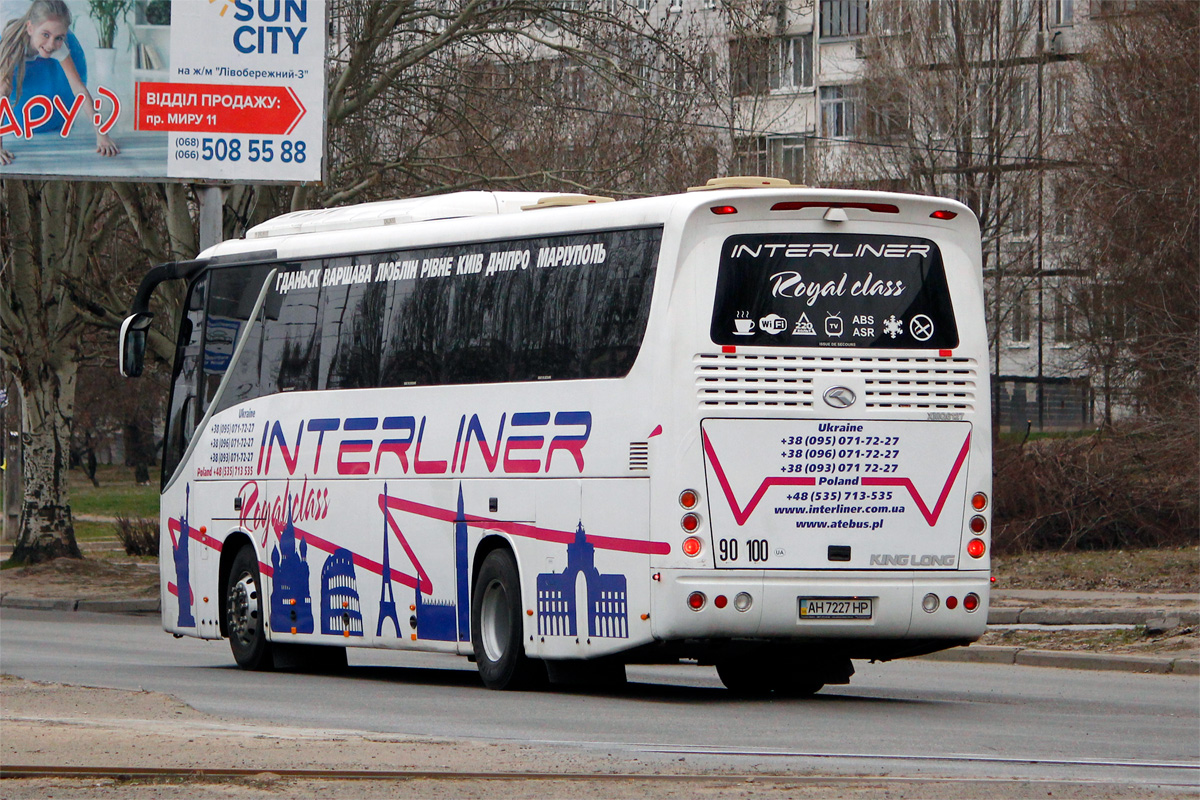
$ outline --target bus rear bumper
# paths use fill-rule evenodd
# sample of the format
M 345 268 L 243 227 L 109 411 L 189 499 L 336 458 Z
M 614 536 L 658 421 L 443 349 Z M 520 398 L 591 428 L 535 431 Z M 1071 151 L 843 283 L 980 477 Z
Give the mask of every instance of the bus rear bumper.
M 989 600 L 990 576 L 986 571 L 890 572 L 693 570 L 663 570 L 657 573 L 652 614 L 654 637 L 661 641 L 745 638 L 795 641 L 846 640 L 945 640 L 964 643 L 978 639 L 985 632 Z M 801 601 L 821 600 L 817 615 L 801 615 Z M 703 595 L 702 601 L 691 597 L 696 593 Z M 972 594 L 974 603 L 964 601 Z

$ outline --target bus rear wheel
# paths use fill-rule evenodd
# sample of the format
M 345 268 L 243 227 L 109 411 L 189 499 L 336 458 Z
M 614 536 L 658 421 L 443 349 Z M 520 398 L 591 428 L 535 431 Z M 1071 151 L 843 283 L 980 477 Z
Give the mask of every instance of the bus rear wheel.
M 529 658 L 524 653 L 519 574 L 512 553 L 504 548 L 493 550 L 485 557 L 476 580 L 472 599 L 471 634 L 473 649 L 479 673 L 485 685 L 493 689 L 507 689 L 528 688 L 545 681 L 545 669 L 542 663 Z
M 823 665 L 803 665 L 785 661 L 772 661 L 767 658 L 740 658 L 717 661 L 716 668 L 719 676 L 726 688 L 736 695 L 744 697 L 766 697 L 770 696 L 797 698 L 809 697 L 817 693 L 829 682 L 845 683 L 849 680 L 839 680 Z
M 233 655 L 238 666 L 244 669 L 263 671 L 273 669 L 273 660 L 270 643 L 267 638 L 264 619 L 261 580 L 256 552 L 251 545 L 244 545 L 234 558 L 226 585 L 226 626 Z

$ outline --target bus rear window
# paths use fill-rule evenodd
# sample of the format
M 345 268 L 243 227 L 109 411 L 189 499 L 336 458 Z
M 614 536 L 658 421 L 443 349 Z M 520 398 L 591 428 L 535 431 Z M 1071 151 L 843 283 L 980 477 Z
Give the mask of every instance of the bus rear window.
M 884 235 L 798 233 L 790 234 L 748 234 L 729 237 L 723 245 L 710 332 L 713 343 L 757 346 L 937 349 L 957 347 L 959 339 L 940 251 L 935 243 L 925 238 Z

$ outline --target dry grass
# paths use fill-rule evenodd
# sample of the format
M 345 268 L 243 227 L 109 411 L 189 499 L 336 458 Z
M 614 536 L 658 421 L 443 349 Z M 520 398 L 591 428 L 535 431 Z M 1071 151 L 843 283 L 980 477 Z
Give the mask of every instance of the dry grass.
M 1078 552 L 1042 552 L 1002 555 L 993 557 L 993 572 L 997 578 L 997 588 L 1011 589 L 1084 590 L 1161 593 L 1200 593 L 1200 547 L 1192 547 Z

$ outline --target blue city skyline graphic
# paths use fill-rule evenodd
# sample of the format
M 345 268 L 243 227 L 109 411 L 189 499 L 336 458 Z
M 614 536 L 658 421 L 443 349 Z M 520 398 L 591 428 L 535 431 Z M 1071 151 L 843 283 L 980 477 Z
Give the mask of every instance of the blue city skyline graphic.
M 289 501 L 287 520 L 277 546 L 273 548 L 271 557 L 273 570 L 272 581 L 270 622 L 272 630 L 283 633 L 310 634 L 314 632 L 314 624 L 309 583 L 309 566 L 307 562 L 308 544 L 302 537 L 297 548 L 297 538 L 292 513 L 292 506 Z
M 321 634 L 363 637 L 364 632 L 360 601 L 357 589 L 357 577 L 353 561 L 353 554 L 347 548 L 338 548 L 326 559 L 321 576 Z
M 418 575 L 415 597 L 415 608 L 418 639 L 437 641 L 470 641 L 470 609 L 467 570 L 467 525 L 465 517 L 462 487 L 460 483 L 458 495 L 454 528 L 455 600 L 425 600 L 421 581 Z
M 376 638 L 382 637 L 384 621 L 390 619 L 393 623 L 396 639 L 401 637 L 400 623 L 397 614 L 391 576 L 389 549 L 389 541 L 390 537 L 387 510 L 387 485 L 385 482 L 384 486 L 382 507 L 383 511 L 383 550 L 381 562 L 381 595 L 377 623 Z
M 191 610 L 190 559 L 189 552 L 190 530 L 188 521 L 190 510 L 190 483 L 185 488 L 185 508 L 180 520 L 180 530 L 178 541 L 172 543 L 178 609 L 177 626 L 182 627 L 195 627 L 196 623 Z
M 621 574 L 602 574 L 595 566 L 595 546 L 587 542 L 583 525 L 581 520 L 577 527 L 574 540 L 567 545 L 567 565 L 562 573 L 542 573 L 537 576 L 537 615 L 539 636 L 578 636 L 578 615 L 577 588 L 579 577 L 583 576 L 586 587 L 585 598 L 589 637 L 606 638 L 628 638 L 628 598 L 626 577 Z

